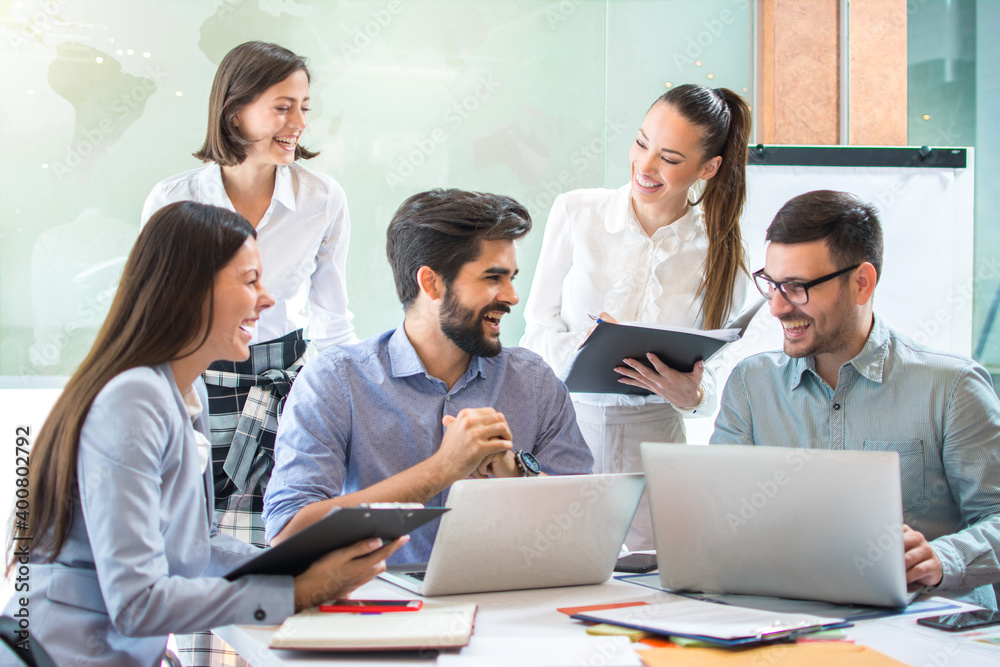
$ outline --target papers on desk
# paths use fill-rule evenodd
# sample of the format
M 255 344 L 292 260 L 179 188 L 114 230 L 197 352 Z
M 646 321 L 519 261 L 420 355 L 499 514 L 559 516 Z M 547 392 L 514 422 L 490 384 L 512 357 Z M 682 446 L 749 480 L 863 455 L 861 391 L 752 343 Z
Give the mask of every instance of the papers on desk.
M 441 604 L 427 603 L 421 611 L 377 614 L 338 614 L 324 613 L 314 609 L 297 614 L 287 619 L 271 639 L 270 648 L 317 651 L 380 651 L 460 648 L 467 645 L 471 636 L 477 607 L 472 604 Z
M 615 576 L 616 579 L 655 590 L 673 593 L 693 599 L 761 610 L 785 613 L 805 613 L 827 618 L 841 618 L 853 622 L 900 615 L 926 615 L 956 613 L 979 608 L 973 605 L 941 597 L 920 598 L 903 609 L 831 603 L 828 602 L 748 595 L 669 591 L 662 587 L 657 572 L 648 574 Z
M 647 605 L 576 614 L 572 618 L 599 623 L 608 623 L 642 630 L 664 635 L 687 637 L 722 646 L 744 646 L 779 640 L 846 625 L 843 619 L 826 618 L 807 614 L 786 614 L 690 600 L 662 604 Z

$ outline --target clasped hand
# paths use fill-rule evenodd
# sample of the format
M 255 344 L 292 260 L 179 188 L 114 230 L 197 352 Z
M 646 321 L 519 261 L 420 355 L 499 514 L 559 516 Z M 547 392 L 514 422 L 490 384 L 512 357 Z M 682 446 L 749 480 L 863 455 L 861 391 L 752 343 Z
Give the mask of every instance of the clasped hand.
M 448 465 L 448 476 L 453 479 L 518 476 L 518 472 L 512 451 L 512 434 L 503 414 L 491 408 L 468 408 L 460 411 L 457 416 L 445 415 L 442 420 L 445 431 L 438 453 Z

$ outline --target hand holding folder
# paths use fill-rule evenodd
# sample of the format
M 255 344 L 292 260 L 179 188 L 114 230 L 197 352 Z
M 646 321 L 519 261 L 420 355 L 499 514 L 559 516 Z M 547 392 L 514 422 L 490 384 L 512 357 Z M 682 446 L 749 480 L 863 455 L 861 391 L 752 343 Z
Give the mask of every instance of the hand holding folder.
M 765 301 L 761 299 L 735 320 L 731 328 L 707 331 L 683 327 L 671 327 L 637 323 L 628 324 L 601 321 L 576 353 L 564 381 L 571 392 L 650 395 L 648 390 L 618 382 L 621 376 L 614 368 L 622 366 L 625 358 L 647 360 L 646 353 L 653 353 L 670 368 L 685 373 L 691 372 L 698 360 L 708 360 L 726 345 L 739 339 L 745 332 L 753 318 Z

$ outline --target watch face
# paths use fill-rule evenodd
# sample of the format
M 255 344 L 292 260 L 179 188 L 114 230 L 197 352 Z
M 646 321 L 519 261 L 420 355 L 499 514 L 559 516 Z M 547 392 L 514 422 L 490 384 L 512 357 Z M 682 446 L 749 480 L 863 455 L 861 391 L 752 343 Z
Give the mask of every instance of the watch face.
M 519 458 L 524 468 L 526 473 L 533 475 L 537 475 L 541 473 L 541 469 L 535 457 L 529 452 L 523 451 L 519 453 Z

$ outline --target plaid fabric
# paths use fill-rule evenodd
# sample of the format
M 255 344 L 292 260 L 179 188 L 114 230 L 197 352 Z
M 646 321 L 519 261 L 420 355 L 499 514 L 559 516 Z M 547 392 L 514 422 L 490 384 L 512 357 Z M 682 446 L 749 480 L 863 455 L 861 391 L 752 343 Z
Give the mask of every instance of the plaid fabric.
M 303 364 L 307 345 L 301 329 L 280 338 L 251 346 L 249 359 L 243 362 L 215 362 L 203 375 L 208 392 L 216 516 L 220 533 L 228 534 L 261 547 L 266 546 L 262 519 L 263 495 L 273 467 L 273 453 L 278 420 L 292 383 Z M 247 664 L 224 642 L 209 632 L 176 637 L 179 656 L 185 665 L 192 667 L 232 666 L 243 667 Z

